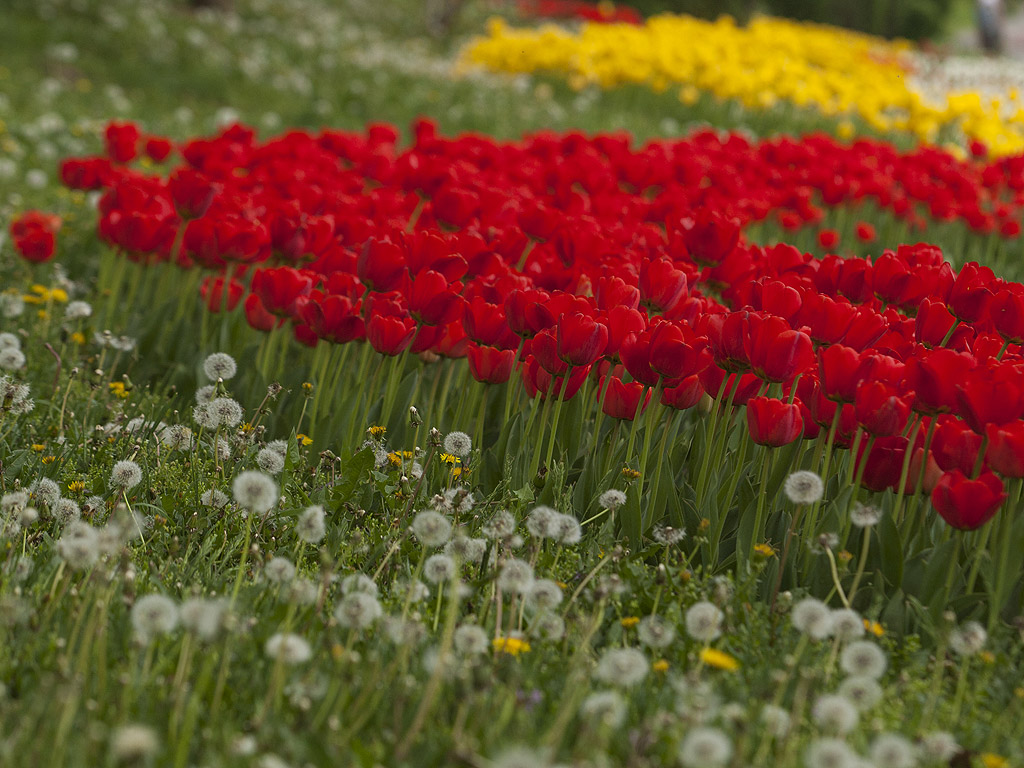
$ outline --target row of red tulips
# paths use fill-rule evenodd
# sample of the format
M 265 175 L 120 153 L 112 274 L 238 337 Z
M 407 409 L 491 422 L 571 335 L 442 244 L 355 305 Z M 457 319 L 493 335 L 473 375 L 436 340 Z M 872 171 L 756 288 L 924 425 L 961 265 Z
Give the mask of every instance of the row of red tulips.
M 107 157 L 65 161 L 62 172 L 69 186 L 106 189 L 100 203 L 99 235 L 134 260 L 213 270 L 201 289 L 211 311 L 243 305 L 250 325 L 265 331 L 288 321 L 303 344 L 364 340 L 385 356 L 409 352 L 467 358 L 474 379 L 493 384 L 506 382 L 517 369 L 529 395 L 568 401 L 592 377 L 603 414 L 633 421 L 652 400 L 672 409 L 692 408 L 706 393 L 733 405 L 744 405 L 753 442 L 776 447 L 824 433 L 829 446 L 852 448 L 857 480 L 871 490 L 930 491 L 936 510 L 955 528 L 974 529 L 993 517 L 1005 498 L 1002 477 L 1024 478 L 1023 288 L 973 263 L 955 272 L 935 247 L 905 246 L 872 259 L 814 258 L 786 245 L 764 248 L 745 243 L 743 226 L 774 214 L 814 223 L 825 205 L 867 197 L 913 220 L 926 200 L 934 217 L 961 217 L 973 227 L 1015 235 L 1024 198 L 1024 159 L 974 164 L 928 149 L 903 154 L 872 141 L 843 146 L 823 137 L 755 143 L 705 132 L 681 142 L 656 142 L 634 151 L 625 137 L 543 134 L 509 145 L 480 137 L 440 138 L 430 123 L 420 122 L 413 146 L 400 152 L 391 126 L 373 126 L 364 134 L 294 132 L 262 144 L 241 125 L 179 147 L 184 162 L 164 179 L 128 167 L 140 151 L 165 160 L 174 148 L 123 123 L 107 129 Z M 26 244 L 25 228 L 46 230 L 44 218 L 19 222 L 15 240 L 29 259 L 40 251 Z

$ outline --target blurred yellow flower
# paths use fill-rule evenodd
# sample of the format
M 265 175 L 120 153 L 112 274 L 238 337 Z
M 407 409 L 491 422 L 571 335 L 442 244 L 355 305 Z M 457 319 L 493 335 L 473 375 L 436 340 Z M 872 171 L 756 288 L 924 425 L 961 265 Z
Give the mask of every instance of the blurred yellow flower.
M 626 628 L 630 628 L 636 626 L 640 621 L 639 617 L 633 616 L 629 616 L 621 619 L 620 622 L 621 625 Z
M 984 768 L 1006 768 L 1010 765 L 1008 759 L 993 753 L 982 753 L 980 756 L 981 763 Z
M 653 670 L 657 672 L 664 672 L 668 670 L 670 666 L 668 660 L 661 659 L 652 665 Z
M 704 648 L 700 653 L 700 659 L 704 664 L 717 669 L 732 671 L 739 669 L 740 665 L 739 661 L 734 657 L 722 651 L 711 648 Z
M 492 644 L 495 652 L 509 654 L 507 655 L 517 656 L 521 653 L 528 652 L 531 650 L 530 644 L 523 638 L 511 637 L 497 637 L 493 639 Z
M 864 619 L 864 624 L 866 631 L 878 637 L 884 636 L 884 629 L 880 623 L 866 619 Z

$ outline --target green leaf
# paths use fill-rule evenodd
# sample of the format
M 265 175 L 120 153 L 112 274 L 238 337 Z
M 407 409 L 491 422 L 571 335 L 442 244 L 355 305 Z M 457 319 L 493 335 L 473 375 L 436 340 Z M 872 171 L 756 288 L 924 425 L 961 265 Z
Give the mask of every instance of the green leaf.
M 881 554 L 880 568 L 883 575 L 892 586 L 898 587 L 902 585 L 904 562 L 904 557 L 901 538 L 891 515 L 882 516 L 877 528 Z

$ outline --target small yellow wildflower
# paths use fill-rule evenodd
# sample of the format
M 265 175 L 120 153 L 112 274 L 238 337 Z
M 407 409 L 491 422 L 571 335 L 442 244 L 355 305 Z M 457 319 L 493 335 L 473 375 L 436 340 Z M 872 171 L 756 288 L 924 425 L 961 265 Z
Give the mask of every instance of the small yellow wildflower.
M 44 450 L 46 446 L 44 445 L 46 444 L 32 444 L 31 449 L 36 452 L 40 452 Z
M 115 396 L 122 399 L 128 398 L 130 393 L 126 388 L 124 382 L 112 382 L 108 385 L 111 393 Z
M 344 651 L 343 646 L 339 643 L 334 643 L 331 647 L 331 655 L 335 661 L 340 660 L 343 655 Z
M 367 431 L 373 438 L 378 439 L 382 439 L 386 432 L 386 427 L 377 425 L 368 428 Z
M 53 463 L 57 458 L 53 455 L 49 455 L 41 458 L 42 464 L 48 464 Z
M 46 320 L 48 316 L 48 312 L 43 309 L 37 310 L 37 316 L 39 320 Z
M 994 753 L 982 753 L 979 757 L 984 768 L 1006 768 L 1010 765 L 1008 759 Z
M 880 623 L 866 619 L 864 619 L 864 624 L 866 631 L 878 637 L 884 636 L 884 629 Z
M 64 289 L 56 288 L 49 291 L 49 298 L 60 303 L 66 303 L 68 300 L 68 295 Z
M 447 464 L 452 465 L 459 463 L 459 459 L 452 454 L 444 453 L 440 453 L 440 459 L 443 463 Z
M 775 555 L 776 553 L 774 549 L 770 544 L 764 543 L 760 543 L 753 546 L 754 552 L 766 559 Z
M 624 477 L 630 480 L 634 480 L 640 478 L 641 474 L 640 472 L 631 468 L 627 467 L 623 467 L 621 473 Z
M 621 625 L 626 628 L 631 628 L 635 626 L 640 622 L 640 618 L 635 616 L 629 616 L 621 619 L 620 622 Z
M 740 662 L 734 657 L 722 651 L 711 648 L 704 648 L 700 653 L 700 660 L 705 664 L 714 668 L 729 671 L 734 671 L 740 668 Z
M 85 485 L 84 481 L 78 480 L 72 482 L 68 484 L 68 488 L 69 492 L 74 493 L 82 493 L 85 489 Z
M 707 532 L 710 527 L 710 520 L 707 518 L 702 518 L 697 529 L 701 532 Z
M 852 553 L 846 550 L 842 550 L 837 553 L 837 559 L 840 563 L 845 564 L 849 563 L 853 557 Z
M 652 665 L 653 670 L 657 672 L 664 672 L 668 670 L 670 666 L 668 660 L 662 659 Z
M 491 642 L 495 652 L 508 654 L 517 657 L 520 653 L 529 652 L 531 649 L 529 642 L 524 639 L 516 637 L 497 637 Z
M 296 436 L 297 441 L 300 446 L 307 446 L 313 443 L 312 438 L 302 433 L 298 433 Z
M 72 333 L 70 337 L 73 342 L 79 345 L 84 345 L 86 342 L 86 338 L 84 334 L 76 331 L 77 332 Z
M 313 392 L 314 387 L 311 382 L 305 382 L 302 384 L 302 388 L 307 395 Z
M 402 457 L 397 451 L 393 451 L 388 454 L 388 459 L 391 464 L 396 467 L 401 466 L 402 462 Z
M 980 660 L 987 664 L 995 664 L 995 655 L 990 651 L 982 651 L 979 655 Z

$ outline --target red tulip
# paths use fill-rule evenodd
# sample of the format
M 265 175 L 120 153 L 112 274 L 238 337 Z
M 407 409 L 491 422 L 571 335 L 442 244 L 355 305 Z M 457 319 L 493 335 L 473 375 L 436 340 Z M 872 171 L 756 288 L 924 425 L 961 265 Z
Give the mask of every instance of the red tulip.
M 49 260 L 54 256 L 56 248 L 56 232 L 61 228 L 61 219 L 55 215 L 36 211 L 28 211 L 12 221 L 9 229 L 14 246 L 21 257 L 30 262 L 41 263 Z
M 416 333 L 416 325 L 412 318 L 407 317 L 403 318 L 378 314 L 372 314 L 366 325 L 366 337 L 374 350 L 388 356 L 396 356 L 409 347 Z
M 357 274 L 361 282 L 374 291 L 385 293 L 395 290 L 400 284 L 406 273 L 406 265 L 401 247 L 387 239 L 370 238 L 365 243 L 357 260 Z
M 685 273 L 675 267 L 669 259 L 645 260 L 640 268 L 639 283 L 640 301 L 653 312 L 667 312 L 686 296 L 687 280 Z
M 986 453 L 986 458 L 992 468 L 1004 476 L 1014 478 L 1024 478 L 1024 422 L 1017 421 L 1008 424 L 998 425 L 991 424 L 987 426 L 988 445 Z
M 116 163 L 130 163 L 137 155 L 137 149 L 141 134 L 137 126 L 130 122 L 110 122 L 105 131 L 105 146 L 108 157 Z
M 602 409 L 605 414 L 613 418 L 632 421 L 637 414 L 637 409 L 643 396 L 643 406 L 639 408 L 641 412 L 647 408 L 651 395 L 651 390 L 639 382 L 624 383 L 618 376 L 612 376 L 606 380 L 602 377 L 598 392 L 605 388 L 604 401 Z
M 931 499 L 932 506 L 949 525 L 960 530 L 974 530 L 981 527 L 995 515 L 1006 497 L 1002 481 L 993 473 L 989 471 L 984 472 L 976 479 L 969 479 L 962 471 L 954 470 L 944 474 L 932 492 Z
M 803 420 L 799 404 L 791 404 L 774 398 L 764 397 L 756 397 L 748 400 L 746 415 L 750 437 L 754 443 L 772 447 L 779 447 L 794 442 L 803 434 Z
M 515 350 L 503 350 L 492 347 L 469 344 L 466 355 L 471 375 L 475 380 L 491 384 L 503 383 L 509 380 L 513 369 L 516 354 Z
M 608 340 L 608 330 L 606 326 L 581 313 L 564 314 L 559 317 L 557 323 L 557 345 L 559 358 L 570 365 L 577 366 L 585 366 L 591 364 L 604 353 Z
M 910 414 L 910 402 L 902 396 L 900 391 L 891 385 L 879 380 L 868 380 L 858 387 L 855 396 L 855 410 L 857 421 L 868 433 L 878 436 L 889 436 L 901 433 L 906 425 Z

